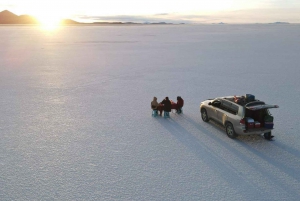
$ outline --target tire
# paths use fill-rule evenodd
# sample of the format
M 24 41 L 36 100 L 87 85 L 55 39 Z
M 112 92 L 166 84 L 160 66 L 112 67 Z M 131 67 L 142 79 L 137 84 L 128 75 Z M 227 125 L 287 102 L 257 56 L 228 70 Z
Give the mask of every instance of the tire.
M 209 121 L 209 117 L 208 117 L 206 109 L 201 109 L 201 115 L 202 119 L 204 122 L 208 122 Z
M 228 122 L 228 123 L 225 124 L 226 133 L 229 138 L 234 139 L 238 136 L 235 132 L 234 129 L 233 125 L 232 124 Z

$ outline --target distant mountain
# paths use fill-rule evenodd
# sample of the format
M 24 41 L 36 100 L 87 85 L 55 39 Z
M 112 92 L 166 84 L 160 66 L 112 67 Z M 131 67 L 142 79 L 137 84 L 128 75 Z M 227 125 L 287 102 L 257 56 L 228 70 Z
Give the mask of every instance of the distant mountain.
M 272 24 L 289 24 L 289 22 L 275 22 L 273 23 L 269 23 Z
M 35 24 L 39 23 L 37 19 L 35 17 L 28 15 L 20 15 L 18 18 L 19 24 Z
M 16 15 L 13 13 L 7 10 L 3 10 L 5 11 L 0 12 L 0 24 L 37 24 L 38 22 L 39 21 L 35 18 L 29 15 L 19 15 L 21 16 Z
M 61 24 L 65 25 L 76 24 L 81 24 L 79 22 L 69 19 L 63 19 L 61 22 Z
M 158 25 L 156 24 L 160 25 L 164 25 L 171 24 L 173 23 L 160 22 L 156 22 L 152 23 L 149 24 L 151 24 Z
M 7 10 L 3 10 L 5 11 L 0 12 L 0 24 L 14 24 L 18 22 L 19 20 L 19 16 L 18 16 Z
M 7 10 L 3 10 L 5 11 L 0 12 L 0 24 L 39 24 L 39 22 L 35 17 L 28 15 L 19 15 L 21 16 L 16 15 L 13 13 Z M 63 21 L 62 19 L 62 24 L 66 25 L 73 24 L 80 24 L 80 23 L 70 19 L 64 19 Z
M 35 17 L 28 15 L 21 15 L 19 16 L 7 10 L 3 10 L 5 11 L 0 12 L 0 24 L 40 24 L 40 23 Z M 61 22 L 62 25 L 126 25 L 139 24 L 141 23 L 129 22 L 101 22 L 83 23 L 79 22 L 69 19 L 65 19 L 61 20 Z M 172 23 L 160 22 L 154 23 L 146 22 L 143 24 L 152 24 L 156 25 L 158 24 L 165 25 L 174 24 Z M 185 23 L 180 23 L 183 24 Z
M 211 23 L 214 24 L 218 24 L 223 25 L 227 23 L 220 22 L 218 23 Z

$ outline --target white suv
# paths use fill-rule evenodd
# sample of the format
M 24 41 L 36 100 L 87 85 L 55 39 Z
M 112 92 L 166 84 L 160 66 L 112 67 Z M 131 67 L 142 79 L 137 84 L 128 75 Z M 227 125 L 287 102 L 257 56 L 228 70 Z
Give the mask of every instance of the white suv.
M 248 94 L 245 96 L 233 96 L 221 97 L 213 99 L 209 99 L 201 102 L 200 106 L 200 110 L 201 116 L 203 121 L 207 122 L 211 119 L 223 125 L 225 128 L 227 135 L 231 138 L 235 138 L 239 135 L 258 135 L 263 134 L 266 139 L 272 139 L 271 131 L 273 128 L 273 117 L 270 113 L 268 109 L 271 108 L 278 108 L 278 105 L 270 105 L 258 100 L 255 100 L 254 96 Z M 249 97 L 253 97 L 251 101 Z

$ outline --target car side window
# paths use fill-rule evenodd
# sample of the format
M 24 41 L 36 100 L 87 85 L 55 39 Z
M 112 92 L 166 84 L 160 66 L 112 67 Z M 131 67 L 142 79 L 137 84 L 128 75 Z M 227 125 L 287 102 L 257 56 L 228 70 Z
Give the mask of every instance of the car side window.
M 220 108 L 225 111 L 235 115 L 237 114 L 238 108 L 237 106 L 232 104 L 232 103 L 225 101 L 223 101 L 221 106 Z
M 216 100 L 212 102 L 212 106 L 220 108 L 221 104 L 222 103 L 218 100 Z

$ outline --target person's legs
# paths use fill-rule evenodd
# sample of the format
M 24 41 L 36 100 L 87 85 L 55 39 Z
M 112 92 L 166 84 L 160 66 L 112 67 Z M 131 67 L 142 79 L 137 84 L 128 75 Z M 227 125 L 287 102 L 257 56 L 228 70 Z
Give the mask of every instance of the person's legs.
M 160 116 L 162 116 L 163 105 L 159 105 L 158 107 L 159 113 L 160 111 Z
M 178 108 L 177 111 L 178 115 L 179 114 L 182 112 L 181 108 Z

